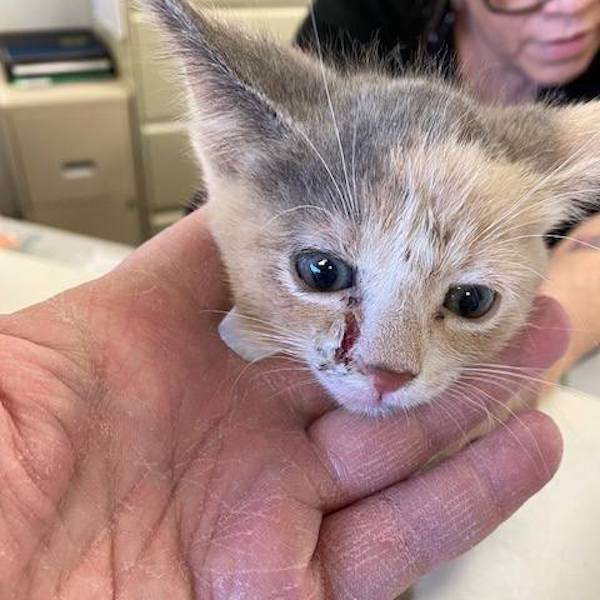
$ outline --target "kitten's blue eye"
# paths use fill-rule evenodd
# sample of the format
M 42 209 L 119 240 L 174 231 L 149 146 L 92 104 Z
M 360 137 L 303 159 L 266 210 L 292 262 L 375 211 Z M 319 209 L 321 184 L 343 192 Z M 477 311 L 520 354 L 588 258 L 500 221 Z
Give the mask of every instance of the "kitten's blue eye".
M 445 308 L 459 316 L 468 319 L 476 319 L 481 317 L 488 313 L 494 304 L 497 295 L 495 291 L 483 285 L 463 285 L 461 286 L 454 286 L 449 289 L 446 295 L 444 303 Z
M 354 272 L 353 268 L 343 261 L 330 255 L 316 251 L 307 251 L 296 256 L 296 269 L 299 276 L 308 286 L 317 291 L 322 292 L 332 292 L 342 290 L 353 286 L 354 282 Z

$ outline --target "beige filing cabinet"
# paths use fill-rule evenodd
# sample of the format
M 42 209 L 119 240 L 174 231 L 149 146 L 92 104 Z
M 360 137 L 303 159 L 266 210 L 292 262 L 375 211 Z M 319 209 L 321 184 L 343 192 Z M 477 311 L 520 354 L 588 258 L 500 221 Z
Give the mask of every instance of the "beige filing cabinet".
M 88 82 L 29 88 L 12 87 L 3 79 L 0 83 L 0 119 L 8 144 L 8 154 L 23 214 L 28 220 L 80 233 L 130 244 L 138 243 L 141 238 L 140 218 L 138 211 L 129 114 L 130 94 L 127 85 L 119 81 Z
M 201 172 L 195 161 L 184 123 L 186 111 L 183 88 L 175 62 L 165 58 L 165 49 L 155 28 L 148 24 L 148 18 L 137 9 L 133 0 L 128 11 L 130 39 L 130 54 L 136 101 L 138 147 L 140 153 L 150 233 L 154 233 L 180 218 L 184 207 L 196 191 L 202 187 Z M 303 0 L 211 0 L 209 8 L 204 8 L 205 12 L 250 29 L 266 31 L 287 43 L 291 43 L 297 30 L 307 13 L 307 3 Z M 199 6 L 206 6 L 209 2 L 198 2 Z

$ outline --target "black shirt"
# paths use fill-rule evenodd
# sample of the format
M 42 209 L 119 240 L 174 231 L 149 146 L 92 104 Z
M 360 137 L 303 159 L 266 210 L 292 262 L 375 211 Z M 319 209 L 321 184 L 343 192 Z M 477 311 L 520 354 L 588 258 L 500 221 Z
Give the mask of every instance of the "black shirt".
M 454 44 L 454 13 L 449 0 L 315 0 L 313 7 L 318 34 L 324 57 L 340 64 L 352 59 L 360 49 L 375 48 L 378 55 L 392 70 L 399 72 L 404 66 L 414 64 L 418 57 L 426 57 L 434 60 L 446 74 L 453 75 L 456 58 Z M 549 94 L 558 103 L 600 98 L 600 51 L 585 73 L 573 81 L 559 88 L 539 90 L 539 95 L 547 98 Z M 316 48 L 315 30 L 310 15 L 303 24 L 298 34 L 297 42 L 300 47 L 312 50 Z

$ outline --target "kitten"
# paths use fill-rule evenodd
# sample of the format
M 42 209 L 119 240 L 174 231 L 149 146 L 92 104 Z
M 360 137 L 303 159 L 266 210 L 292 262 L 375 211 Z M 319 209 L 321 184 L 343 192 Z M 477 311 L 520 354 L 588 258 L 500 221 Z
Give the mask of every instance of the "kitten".
M 600 102 L 558 109 L 537 105 L 504 108 L 481 106 L 465 92 L 435 77 L 410 76 L 392 79 L 375 69 L 344 74 L 301 52 L 209 21 L 182 0 L 149 0 L 185 72 L 191 108 L 190 129 L 210 198 L 206 209 L 230 279 L 236 306 L 219 327 L 223 340 L 248 361 L 280 352 L 304 361 L 339 403 L 353 411 L 376 414 L 429 401 L 453 383 L 467 365 L 491 359 L 526 322 L 548 258 L 542 235 L 578 212 L 600 192 Z

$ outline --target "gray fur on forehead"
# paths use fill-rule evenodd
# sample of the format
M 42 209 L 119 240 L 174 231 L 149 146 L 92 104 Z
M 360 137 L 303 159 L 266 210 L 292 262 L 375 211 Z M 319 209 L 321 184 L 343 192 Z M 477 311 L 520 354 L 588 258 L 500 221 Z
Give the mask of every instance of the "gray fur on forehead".
M 276 198 L 286 204 L 302 203 L 328 206 L 335 203 L 335 192 L 331 177 L 316 154 L 315 148 L 326 163 L 338 185 L 345 191 L 345 176 L 340 149 L 341 144 L 348 173 L 360 190 L 362 184 L 372 182 L 380 184 L 399 174 L 390 172 L 390 155 L 400 149 L 408 156 L 414 148 L 435 148 L 446 142 L 452 142 L 457 152 L 466 146 L 476 147 L 483 157 L 510 162 L 521 162 L 534 171 L 549 172 L 560 160 L 556 129 L 542 107 L 529 106 L 518 109 L 512 107 L 510 116 L 503 108 L 483 108 L 467 94 L 440 78 L 407 77 L 393 80 L 355 75 L 351 78 L 328 82 L 333 111 L 326 100 L 313 106 L 300 125 L 314 147 L 297 137 L 287 138 L 285 148 L 279 147 L 263 164 L 264 168 L 256 172 L 255 184 L 270 192 L 282 191 Z
M 254 184 L 268 191 L 297 183 L 306 187 L 306 179 L 322 182 L 331 178 L 316 153 L 320 154 L 338 182 L 344 180 L 337 134 L 349 161 L 354 147 L 356 177 L 378 177 L 388 163 L 389 152 L 398 147 L 409 149 L 416 144 L 436 144 L 449 139 L 475 145 L 488 155 L 526 162 L 535 169 L 546 170 L 557 162 L 555 133 L 542 109 L 530 107 L 508 113 L 502 108 L 482 108 L 466 93 L 438 77 L 413 75 L 392 79 L 370 61 L 368 70 L 341 73 L 296 49 L 278 45 L 266 39 L 248 35 L 234 28 L 221 26 L 199 14 L 183 0 L 145 0 L 153 10 L 183 63 L 192 94 L 202 93 L 197 103 L 204 113 L 201 119 L 214 120 L 225 114 L 243 116 L 245 128 L 232 136 L 233 141 L 245 138 L 261 145 L 260 157 L 253 161 L 251 171 Z M 219 138 L 212 143 L 206 135 L 208 152 L 227 155 L 227 146 Z M 260 122 L 260 130 L 252 128 Z
M 483 151 L 498 154 L 499 147 L 473 102 L 441 80 L 409 79 L 366 81 L 358 75 L 351 79 L 339 80 L 329 87 L 332 106 L 326 101 L 312 106 L 311 112 L 298 124 L 304 135 L 290 137 L 275 147 L 262 163 L 262 168 L 255 171 L 253 183 L 286 204 L 301 201 L 308 204 L 331 205 L 336 196 L 332 179 L 345 191 L 346 186 L 343 157 L 349 178 L 361 188 L 365 182 L 381 182 L 395 174 L 390 172 L 390 156 L 400 148 L 408 154 L 413 148 L 439 144 L 451 140 L 459 144 L 477 144 Z

